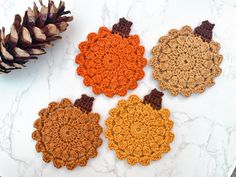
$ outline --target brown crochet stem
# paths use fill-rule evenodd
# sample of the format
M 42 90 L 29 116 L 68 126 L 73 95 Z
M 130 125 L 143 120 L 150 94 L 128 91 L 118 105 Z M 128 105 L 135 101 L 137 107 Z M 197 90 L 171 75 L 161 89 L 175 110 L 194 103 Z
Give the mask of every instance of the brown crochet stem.
M 120 18 L 118 23 L 113 25 L 112 29 L 112 33 L 115 34 L 117 33 L 123 37 L 128 37 L 131 30 L 131 27 L 133 23 L 132 22 L 127 20 L 124 18 Z
M 161 109 L 162 105 L 162 96 L 164 95 L 163 93 L 158 91 L 157 89 L 153 89 L 150 94 L 149 94 L 145 96 L 144 97 L 144 101 L 142 101 L 146 104 L 150 104 L 154 109 L 159 110 Z
M 229 177 L 236 177 L 236 166 L 231 176 Z
M 94 97 L 90 97 L 85 94 L 82 94 L 80 99 L 76 99 L 74 103 L 74 106 L 80 108 L 82 112 L 88 113 L 92 111 L 93 101 L 94 101 Z
M 212 39 L 212 31 L 215 25 L 216 24 L 212 24 L 207 20 L 205 21 L 203 21 L 202 24 L 194 29 L 194 34 L 198 35 L 199 36 L 205 41 L 210 42 Z

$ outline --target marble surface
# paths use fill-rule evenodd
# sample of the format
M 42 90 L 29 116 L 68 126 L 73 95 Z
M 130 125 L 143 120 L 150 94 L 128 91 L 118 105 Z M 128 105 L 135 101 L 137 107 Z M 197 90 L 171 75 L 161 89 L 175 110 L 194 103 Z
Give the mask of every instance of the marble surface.
M 15 71 L 7 75 L 0 75 L 0 177 L 7 177 L 92 177 L 229 177 L 236 165 L 236 51 L 235 43 L 236 35 L 236 0 L 230 0 L 148 0 L 66 0 L 67 9 L 72 11 L 74 19 L 67 31 L 62 35 L 64 39 L 57 41 L 54 48 L 47 50 L 47 54 L 34 61 L 28 63 L 26 68 Z M 110 28 L 121 17 L 125 17 L 134 22 L 131 33 L 140 35 L 142 45 L 146 48 L 145 56 L 150 59 L 150 49 L 155 45 L 159 38 L 172 28 L 178 28 L 187 24 L 193 27 L 199 25 L 201 21 L 207 19 L 216 24 L 213 36 L 215 40 L 221 43 L 222 47 L 221 52 L 225 57 L 221 66 L 223 72 L 221 76 L 216 79 L 216 85 L 200 95 L 194 95 L 188 99 L 181 96 L 174 97 L 165 91 L 163 106 L 171 109 L 171 116 L 175 124 L 173 130 L 176 136 L 175 140 L 171 145 L 172 150 L 159 161 L 153 162 L 145 168 L 139 165 L 133 167 L 128 165 L 126 161 L 117 160 L 113 151 L 108 150 L 107 141 L 102 134 L 104 144 L 100 147 L 97 158 L 90 160 L 87 167 L 83 168 L 79 167 L 72 171 L 68 171 L 64 168 L 58 170 L 51 164 L 42 163 L 41 154 L 35 152 L 35 143 L 31 137 L 34 122 L 40 109 L 47 106 L 47 102 L 59 100 L 64 97 L 75 99 L 83 93 L 95 96 L 90 89 L 83 86 L 82 79 L 75 74 L 76 65 L 74 61 L 74 57 L 78 51 L 77 44 L 85 39 L 89 32 L 96 31 L 102 24 Z M 28 0 L 0 0 L 0 24 L 8 29 L 13 21 L 14 14 L 18 13 L 23 14 L 28 6 L 32 6 L 32 2 Z M 94 104 L 94 111 L 101 115 L 101 124 L 104 128 L 104 122 L 108 115 L 108 110 L 115 106 L 120 97 L 116 96 L 110 99 L 102 95 L 98 95 Z M 149 65 L 145 68 L 146 76 L 139 83 L 139 87 L 133 91 L 129 91 L 125 98 L 131 94 L 136 94 L 142 97 L 153 88 L 159 85 L 151 77 L 152 69 Z

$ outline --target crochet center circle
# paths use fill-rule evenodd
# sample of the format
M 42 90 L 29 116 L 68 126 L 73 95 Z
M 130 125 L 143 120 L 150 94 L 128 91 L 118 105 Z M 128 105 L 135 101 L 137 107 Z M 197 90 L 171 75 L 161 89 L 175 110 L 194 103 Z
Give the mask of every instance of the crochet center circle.
M 37 141 L 36 148 L 37 152 L 43 152 L 43 160 L 48 163 L 48 162 L 53 161 L 54 166 L 58 168 L 65 166 L 71 170 L 77 166 L 85 166 L 89 158 L 94 158 L 97 154 L 97 148 L 102 144 L 102 140 L 99 137 L 102 131 L 102 127 L 98 123 L 99 119 L 99 115 L 95 113 L 91 113 L 87 114 L 82 112 L 79 108 L 74 107 L 72 103 L 67 99 L 63 99 L 60 103 L 52 102 L 47 109 L 42 109 L 39 113 L 40 118 L 35 121 L 34 126 L 37 130 L 34 131 L 32 135 L 33 139 Z
M 220 49 L 220 44 L 213 41 L 209 42 L 205 42 L 199 37 L 194 34 L 190 26 L 185 26 L 180 30 L 173 29 L 169 31 L 168 35 L 161 37 L 159 41 L 159 44 L 152 49 L 153 58 L 151 60 L 151 65 L 154 69 L 153 77 L 160 82 L 160 88 L 169 90 L 171 94 L 176 95 L 180 93 L 185 96 L 189 96 L 193 93 L 200 93 L 204 92 L 206 87 L 214 86 L 214 81 L 213 79 L 221 74 L 221 70 L 219 66 L 222 61 L 223 56 L 218 53 Z
M 128 163 L 132 165 L 139 163 L 143 165 L 147 165 L 153 160 L 159 160 L 162 154 L 168 152 L 170 148 L 169 144 L 173 141 L 174 135 L 171 131 L 173 124 L 169 117 L 170 114 L 168 109 L 163 109 L 157 110 L 153 108 L 148 104 L 144 104 L 140 98 L 134 95 L 131 95 L 128 100 L 122 100 L 118 102 L 118 107 L 112 109 L 109 113 L 109 117 L 106 121 L 107 131 L 106 129 L 105 135 L 109 142 L 109 148 L 116 151 L 116 154 L 119 159 L 127 159 Z
M 138 86 L 137 81 L 144 77 L 144 73 L 143 68 L 146 64 L 146 59 L 143 57 L 144 53 L 144 47 L 139 45 L 140 41 L 138 35 L 131 35 L 126 38 L 124 38 L 118 34 L 113 34 L 110 30 L 105 27 L 100 27 L 98 34 L 94 33 L 90 33 L 87 38 L 87 40 L 79 44 L 80 53 L 76 57 L 76 63 L 80 65 L 77 69 L 78 75 L 84 76 L 84 84 L 87 86 L 91 86 L 94 93 L 97 94 L 104 93 L 106 96 L 111 97 L 117 94 L 121 96 L 125 95 L 129 89 L 134 89 Z

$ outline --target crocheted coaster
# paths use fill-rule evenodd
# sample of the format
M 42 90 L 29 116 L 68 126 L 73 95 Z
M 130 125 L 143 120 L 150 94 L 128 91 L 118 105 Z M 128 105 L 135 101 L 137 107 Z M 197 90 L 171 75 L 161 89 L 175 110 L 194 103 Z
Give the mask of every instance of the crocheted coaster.
M 219 66 L 222 61 L 223 57 L 222 55 L 218 53 L 220 49 L 220 44 L 212 40 L 212 30 L 215 25 L 208 22 L 209 21 L 205 21 L 193 31 L 191 27 L 185 26 L 180 30 L 173 29 L 169 31 L 168 35 L 161 37 L 157 46 L 152 49 L 153 58 L 151 60 L 151 65 L 154 69 L 153 75 L 154 79 L 159 81 L 161 89 L 167 89 L 171 94 L 175 95 L 181 94 L 185 96 L 189 96 L 193 93 L 201 93 L 205 91 L 206 87 L 210 87 L 214 85 L 214 78 L 221 74 L 221 69 Z
M 143 68 L 146 64 L 146 59 L 143 57 L 144 53 L 144 47 L 139 45 L 140 41 L 138 35 L 129 35 L 131 28 L 132 23 L 123 18 L 121 18 L 119 22 L 113 26 L 112 31 L 105 27 L 101 27 L 97 33 L 90 33 L 87 38 L 87 41 L 81 42 L 79 45 L 80 53 L 76 57 L 76 63 L 80 65 L 77 69 L 78 75 L 84 77 L 84 84 L 87 86 L 91 86 L 94 93 L 97 94 L 103 93 L 109 97 L 116 95 L 124 96 L 129 89 L 134 89 L 138 86 L 137 81 L 144 77 L 144 73 Z
M 136 95 L 129 96 L 128 100 L 120 100 L 118 103 L 118 107 L 111 109 L 109 113 L 109 117 L 106 121 L 107 130 L 105 131 L 105 135 L 109 142 L 109 148 L 116 151 L 117 157 L 122 160 L 126 158 L 130 165 L 134 165 L 139 162 L 142 165 L 148 165 L 150 161 L 157 160 L 161 159 L 161 155 L 168 152 L 170 148 L 169 144 L 173 141 L 174 135 L 171 131 L 173 124 L 169 117 L 170 113 L 168 109 L 161 109 L 161 102 L 163 93 L 159 92 L 155 89 L 149 95 L 145 97 L 144 102 Z
M 97 156 L 97 148 L 102 145 L 102 140 L 98 137 L 102 132 L 102 128 L 99 124 L 99 114 L 95 113 L 87 113 L 91 111 L 92 103 L 93 98 L 92 98 L 85 95 L 82 95 L 81 99 L 77 100 L 73 106 L 72 102 L 68 99 L 63 99 L 60 103 L 55 102 L 51 102 L 48 106 L 48 108 L 42 109 L 39 113 L 39 118 L 35 121 L 34 126 L 37 129 L 32 133 L 32 138 L 37 141 L 36 146 L 36 152 L 43 152 L 43 160 L 47 163 L 53 161 L 54 166 L 58 168 L 65 166 L 70 170 L 74 169 L 77 166 L 86 166 L 87 162 L 89 158 L 93 158 Z

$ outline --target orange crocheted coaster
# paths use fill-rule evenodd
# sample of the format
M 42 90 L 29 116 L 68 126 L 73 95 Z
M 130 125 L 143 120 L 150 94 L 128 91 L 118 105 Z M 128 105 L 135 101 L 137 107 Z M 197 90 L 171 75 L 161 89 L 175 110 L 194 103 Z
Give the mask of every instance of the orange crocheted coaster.
M 181 94 L 185 96 L 189 96 L 193 93 L 201 93 L 205 91 L 206 87 L 210 87 L 214 85 L 214 78 L 221 74 L 221 69 L 219 66 L 222 61 L 223 57 L 219 52 L 220 48 L 220 44 L 214 41 L 211 41 L 212 37 L 212 30 L 215 25 L 208 22 L 209 21 L 205 21 L 193 31 L 191 27 L 185 26 L 180 30 L 173 29 L 169 31 L 168 35 L 164 36 L 159 39 L 159 43 L 152 50 L 153 57 L 151 60 L 151 65 L 154 69 L 153 75 L 154 79 L 159 81 L 161 89 L 168 90 L 172 95 L 176 95 Z
M 39 113 L 39 118 L 35 121 L 34 126 L 37 129 L 32 133 L 32 138 L 37 141 L 36 146 L 36 152 L 43 152 L 43 160 L 47 163 L 53 161 L 54 166 L 58 168 L 65 166 L 70 170 L 74 169 L 77 166 L 86 166 L 88 160 L 97 156 L 97 148 L 102 145 L 102 140 L 98 137 L 102 132 L 102 128 L 99 124 L 99 115 L 96 113 L 88 113 L 91 109 L 93 98 L 89 97 L 85 95 L 82 95 L 81 99 L 77 100 L 74 106 L 70 100 L 65 98 L 59 103 L 55 102 L 51 102 L 48 106 L 48 108 L 42 109 Z M 79 104 L 83 109 L 75 107 Z
M 144 77 L 144 73 L 143 68 L 146 64 L 146 59 L 143 57 L 144 53 L 144 47 L 139 45 L 140 41 L 138 35 L 129 35 L 130 29 L 132 23 L 122 18 L 119 23 L 114 25 L 112 31 L 105 27 L 101 27 L 97 33 L 90 33 L 87 38 L 87 41 L 81 42 L 79 45 L 80 53 L 76 57 L 76 63 L 80 65 L 77 69 L 77 73 L 83 77 L 84 77 L 84 84 L 87 86 L 91 86 L 94 93 L 97 94 L 103 93 L 109 97 L 116 95 L 124 96 L 129 89 L 134 89 L 138 86 L 137 81 Z
M 105 135 L 109 142 L 109 148 L 116 151 L 117 157 L 122 160 L 127 159 L 128 163 L 132 165 L 139 163 L 142 165 L 148 165 L 150 161 L 157 160 L 161 159 L 161 155 L 168 152 L 170 148 L 169 144 L 173 141 L 174 135 L 171 131 L 174 122 L 169 119 L 170 114 L 169 110 L 161 108 L 161 98 L 163 94 L 154 89 L 151 94 L 145 97 L 144 102 L 136 95 L 129 96 L 128 100 L 120 100 L 118 103 L 118 107 L 111 109 L 109 113 L 109 117 L 106 121 L 107 130 L 105 131 Z M 154 105 L 157 104 L 158 106 Z

